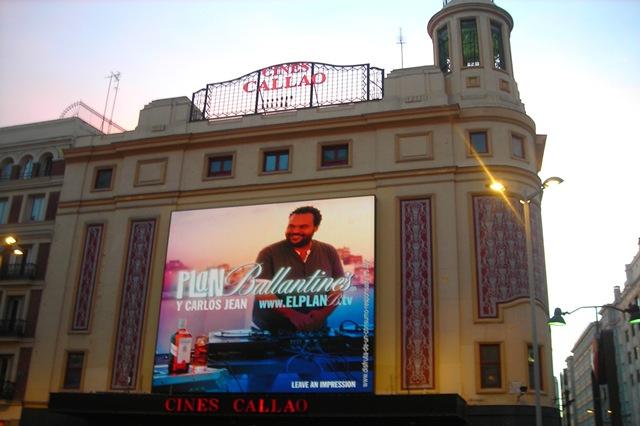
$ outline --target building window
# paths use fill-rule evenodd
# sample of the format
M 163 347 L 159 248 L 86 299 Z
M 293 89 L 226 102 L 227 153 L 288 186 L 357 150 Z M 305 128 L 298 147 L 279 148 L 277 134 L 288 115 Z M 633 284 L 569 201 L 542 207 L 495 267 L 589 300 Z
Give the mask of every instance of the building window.
M 451 72 L 451 59 L 449 51 L 449 33 L 448 26 L 446 25 L 437 30 L 438 52 L 439 66 L 442 72 L 447 73 Z
M 463 67 L 475 67 L 480 66 L 479 51 L 479 43 L 477 31 L 476 20 L 474 19 L 466 19 L 460 21 L 462 45 Z
M 522 136 L 512 135 L 511 140 L 511 144 L 512 154 L 514 158 L 521 159 L 525 159 L 525 140 Z
M 21 295 L 19 296 L 7 296 L 5 304 L 4 313 L 0 325 L 0 336 L 19 336 L 24 334 L 25 327 L 25 323 L 23 319 L 23 313 L 25 297 Z
M 14 383 L 10 380 L 11 376 L 11 371 L 13 356 L 11 355 L 2 354 L 0 357 L 0 399 L 12 399 L 13 395 Z
M 4 224 L 7 223 L 8 212 L 9 208 L 9 199 L 7 198 L 2 198 L 4 199 L 0 199 L 0 224 Z
M 93 189 L 98 190 L 110 190 L 112 186 L 113 171 L 113 167 L 103 167 L 95 169 L 95 176 Z
M 12 172 L 13 168 L 13 162 L 11 159 L 7 159 L 2 166 L 0 172 L 0 179 L 3 180 L 7 180 L 11 179 Z
M 42 221 L 44 217 L 45 196 L 44 194 L 30 195 L 28 199 L 27 212 L 27 221 Z
M 469 144 L 471 153 L 484 154 L 488 154 L 489 150 L 488 135 L 486 131 L 473 131 L 469 133 Z
M 67 355 L 66 366 L 65 371 L 63 388 L 68 389 L 80 389 L 85 353 L 83 352 L 68 352 Z
M 625 342 L 628 343 L 629 341 L 629 330 L 625 330 Z M 632 325 L 631 327 L 633 327 Z
M 533 349 L 532 345 L 528 345 L 527 348 L 528 377 L 529 383 L 529 389 L 535 389 L 534 380 L 534 368 Z M 540 389 L 544 389 L 543 381 L 542 356 L 542 347 L 538 345 L 538 355 L 539 371 L 539 375 Z
M 631 352 L 629 351 L 627 352 L 628 364 L 630 365 L 632 361 L 631 358 Z
M 277 172 L 284 172 L 289 170 L 290 161 L 289 160 L 290 154 L 289 149 L 279 149 L 281 150 L 265 151 L 263 153 L 263 158 L 262 171 L 266 173 Z
M 636 345 L 634 348 L 634 359 L 637 360 L 638 358 L 638 348 Z
M 53 162 L 53 158 L 51 154 L 45 154 L 40 160 L 39 175 L 42 176 L 51 176 L 52 166 Z
M 348 165 L 349 163 L 349 143 L 339 144 L 323 145 L 321 148 L 321 167 L 330 167 Z
M 20 177 L 22 179 L 29 179 L 33 178 L 34 166 L 33 158 L 29 157 L 22 160 L 22 167 Z
M 484 389 L 493 389 L 502 387 L 501 378 L 501 369 L 500 344 L 479 344 L 479 351 L 480 373 L 480 387 Z
M 207 177 L 225 177 L 232 176 L 233 168 L 233 155 L 217 155 L 213 156 L 209 156 L 207 160 Z
M 493 52 L 494 67 L 498 69 L 506 70 L 506 62 L 504 54 L 504 50 L 502 30 L 502 26 L 499 22 L 491 21 L 491 32 Z

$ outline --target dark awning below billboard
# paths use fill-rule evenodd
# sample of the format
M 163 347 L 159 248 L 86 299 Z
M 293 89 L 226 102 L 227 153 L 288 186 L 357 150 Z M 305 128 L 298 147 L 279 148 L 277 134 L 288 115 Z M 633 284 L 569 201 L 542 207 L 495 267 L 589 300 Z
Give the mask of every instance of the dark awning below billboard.
M 305 426 L 332 424 L 366 425 L 387 424 L 392 420 L 394 425 L 424 423 L 431 425 L 466 425 L 466 402 L 456 394 L 420 395 L 315 394 L 222 394 L 182 395 L 107 393 L 51 393 L 48 411 L 52 414 L 65 415 L 85 420 L 87 424 L 117 424 L 121 426 L 131 424 L 142 425 L 179 424 L 200 425 L 216 423 L 242 425 L 274 424 L 283 425 L 304 422 Z

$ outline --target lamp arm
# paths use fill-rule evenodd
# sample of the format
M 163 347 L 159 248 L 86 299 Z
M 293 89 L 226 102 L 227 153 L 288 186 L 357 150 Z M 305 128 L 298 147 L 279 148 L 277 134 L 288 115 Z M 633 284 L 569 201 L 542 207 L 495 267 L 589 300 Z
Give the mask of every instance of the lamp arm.
M 627 313 L 629 311 L 626 309 L 622 309 L 612 305 L 594 305 L 590 306 L 582 306 L 575 309 L 571 311 L 566 312 L 562 312 L 562 315 L 569 315 L 579 310 L 587 308 L 606 308 L 615 310 L 623 313 Z

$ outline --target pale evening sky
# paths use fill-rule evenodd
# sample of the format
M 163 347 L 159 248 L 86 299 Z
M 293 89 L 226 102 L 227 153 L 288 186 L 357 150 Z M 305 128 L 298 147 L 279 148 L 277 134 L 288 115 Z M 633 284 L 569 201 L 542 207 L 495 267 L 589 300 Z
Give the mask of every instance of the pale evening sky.
M 0 127 L 57 118 L 67 106 L 80 99 L 102 113 L 110 70 L 123 73 L 113 120 L 130 130 L 136 126 L 139 109 L 154 99 L 190 95 L 209 83 L 232 79 L 268 65 L 301 60 L 342 64 L 370 63 L 389 71 L 400 67 L 400 51 L 396 41 L 401 26 L 405 40 L 404 67 L 433 64 L 431 41 L 425 29 L 429 18 L 442 7 L 442 0 L 403 0 L 379 2 L 356 0 L 297 1 L 289 0 L 181 1 L 27 0 L 0 0 Z M 640 206 L 639 187 L 640 139 L 635 125 L 639 113 L 640 85 L 636 70 L 640 69 L 640 0 L 577 0 L 560 2 L 548 0 L 499 0 L 495 3 L 509 12 L 516 22 L 511 37 L 514 71 L 522 99 L 540 134 L 548 134 L 542 178 L 558 174 L 566 182 L 544 194 L 543 211 L 550 307 L 560 306 L 567 310 L 583 305 L 611 303 L 614 285 L 624 285 L 624 265 L 637 253 L 640 234 Z M 559 373 L 575 341 L 595 314 L 585 309 L 567 318 L 568 327 L 553 331 L 555 374 Z

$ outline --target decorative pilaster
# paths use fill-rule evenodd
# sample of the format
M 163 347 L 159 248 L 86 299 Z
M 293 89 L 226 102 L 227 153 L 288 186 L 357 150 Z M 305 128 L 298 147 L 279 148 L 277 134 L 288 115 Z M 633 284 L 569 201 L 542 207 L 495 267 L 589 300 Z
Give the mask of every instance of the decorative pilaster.
M 426 199 L 401 200 L 401 217 L 402 317 L 402 386 L 406 389 L 426 389 L 435 387 L 434 360 L 434 322 L 432 246 L 431 201 Z
M 127 258 L 127 262 L 124 275 L 116 340 L 115 345 L 111 384 L 111 389 L 134 389 L 136 385 L 140 354 L 144 316 L 149 278 L 155 227 L 155 219 L 131 221 Z
M 84 246 L 79 275 L 78 284 L 71 328 L 72 331 L 88 331 L 90 323 L 93 300 L 96 278 L 99 266 L 99 261 L 101 244 L 104 226 L 101 224 L 90 224 L 86 226 Z

